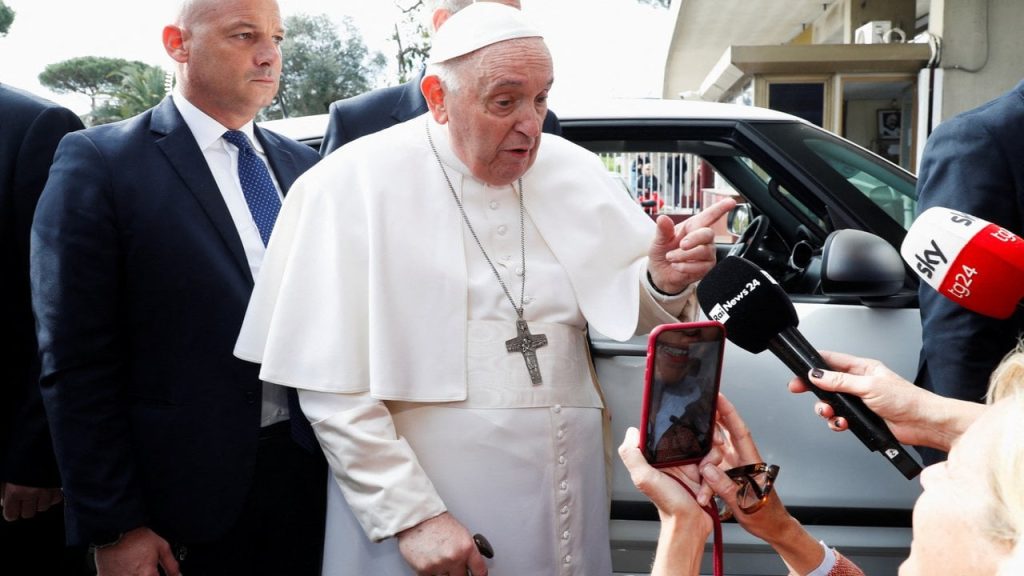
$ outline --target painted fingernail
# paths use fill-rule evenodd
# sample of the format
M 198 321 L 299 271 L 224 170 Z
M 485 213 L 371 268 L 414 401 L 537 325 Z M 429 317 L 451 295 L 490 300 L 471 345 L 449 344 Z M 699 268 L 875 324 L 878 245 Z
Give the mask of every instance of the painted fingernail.
M 811 370 L 811 376 L 814 378 L 822 378 L 824 374 L 824 373 L 821 369 L 815 368 Z
M 817 406 L 815 410 L 818 415 L 823 417 L 824 416 L 823 411 L 824 413 L 823 407 L 819 406 Z
M 844 428 L 846 424 L 844 419 L 842 418 L 837 418 L 836 421 L 836 427 L 839 428 Z

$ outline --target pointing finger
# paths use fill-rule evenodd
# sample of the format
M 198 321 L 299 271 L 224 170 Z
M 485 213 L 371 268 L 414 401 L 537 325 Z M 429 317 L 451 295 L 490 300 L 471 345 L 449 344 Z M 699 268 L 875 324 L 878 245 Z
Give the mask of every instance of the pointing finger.
M 735 200 L 729 198 L 725 198 L 707 207 L 699 213 L 683 222 L 684 225 L 687 230 L 709 227 L 723 216 L 727 214 L 736 204 Z

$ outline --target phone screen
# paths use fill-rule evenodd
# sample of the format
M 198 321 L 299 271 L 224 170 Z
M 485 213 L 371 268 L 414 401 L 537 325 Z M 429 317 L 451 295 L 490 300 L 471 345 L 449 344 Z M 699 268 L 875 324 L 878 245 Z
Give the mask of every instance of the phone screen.
M 665 466 L 698 461 L 710 451 L 712 445 L 716 406 L 725 336 L 724 327 L 716 322 L 695 322 L 660 326 L 651 333 L 648 348 L 646 380 L 642 419 L 641 448 L 648 461 L 654 466 Z

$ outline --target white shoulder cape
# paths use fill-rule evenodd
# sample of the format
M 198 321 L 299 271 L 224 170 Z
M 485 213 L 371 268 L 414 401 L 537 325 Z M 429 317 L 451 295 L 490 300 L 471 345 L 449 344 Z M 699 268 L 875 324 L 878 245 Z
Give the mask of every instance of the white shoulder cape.
M 342 393 L 369 392 L 374 399 L 431 402 L 457 401 L 466 399 L 467 282 L 463 222 L 426 140 L 426 121 L 440 146 L 447 146 L 446 132 L 428 114 L 355 141 L 326 157 L 297 180 L 284 201 L 235 349 L 236 357 L 262 364 L 262 380 L 302 389 Z M 593 153 L 554 135 L 544 134 L 536 161 L 523 178 L 526 212 L 569 276 L 582 313 L 592 327 L 610 338 L 627 340 L 637 327 L 641 280 L 646 272 L 646 255 L 655 232 L 654 223 L 615 181 Z

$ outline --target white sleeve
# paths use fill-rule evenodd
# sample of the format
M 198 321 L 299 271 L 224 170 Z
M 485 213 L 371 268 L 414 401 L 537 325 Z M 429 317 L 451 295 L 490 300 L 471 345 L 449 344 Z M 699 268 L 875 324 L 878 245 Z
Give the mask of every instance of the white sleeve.
M 823 541 L 818 541 L 824 551 L 824 558 L 817 568 L 804 576 L 828 576 L 828 575 L 836 564 L 837 558 L 834 550 L 826 545 Z
M 696 297 L 696 282 L 690 285 L 680 293 L 675 295 L 666 295 L 660 292 L 652 285 L 648 274 L 644 273 L 641 276 L 640 304 L 636 334 L 642 334 L 647 333 L 656 326 L 662 324 L 697 320 L 699 313 Z
M 446 511 L 445 506 L 406 440 L 398 436 L 389 410 L 383 402 L 371 398 L 367 393 L 347 394 L 319 392 L 299 389 L 298 393 L 301 406 L 312 426 L 343 495 L 369 538 L 374 541 L 383 540 Z

